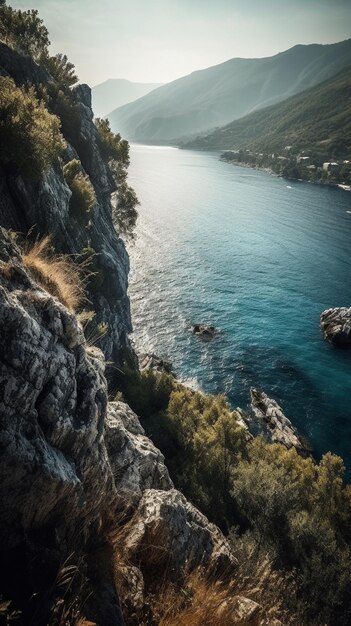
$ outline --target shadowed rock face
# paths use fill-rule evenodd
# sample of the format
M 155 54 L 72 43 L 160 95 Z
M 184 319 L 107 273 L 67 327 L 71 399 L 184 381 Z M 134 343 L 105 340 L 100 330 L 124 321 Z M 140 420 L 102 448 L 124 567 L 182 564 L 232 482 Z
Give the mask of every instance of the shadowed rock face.
M 351 348 L 351 308 L 342 307 L 325 310 L 321 315 L 320 321 L 321 329 L 326 339 L 336 347 L 347 348 Z
M 72 213 L 69 204 L 71 193 L 65 181 L 61 164 L 57 163 L 37 181 L 24 180 L 21 175 L 0 168 L 0 226 L 26 234 L 32 229 L 34 234 L 40 236 L 51 235 L 54 248 L 58 252 L 78 255 L 84 248 L 93 248 L 96 253 L 96 261 L 99 281 L 89 281 L 87 288 L 88 307 L 95 311 L 94 324 L 105 323 L 109 328 L 99 344 L 107 359 L 119 364 L 121 352 L 130 347 L 128 335 L 132 331 L 129 300 L 127 295 L 129 260 L 123 241 L 116 233 L 113 225 L 110 196 L 116 188 L 110 169 L 101 157 L 97 130 L 93 121 L 93 113 L 91 109 L 91 89 L 86 85 L 79 85 L 72 90 L 72 105 L 76 107 L 74 136 L 68 136 L 63 123 L 63 132 L 68 145 L 63 160 L 80 159 L 84 173 L 88 174 L 96 193 L 97 203 L 87 221 Z M 10 75 L 18 85 L 45 85 L 51 78 L 47 72 L 28 57 L 23 56 L 0 43 L 0 75 Z

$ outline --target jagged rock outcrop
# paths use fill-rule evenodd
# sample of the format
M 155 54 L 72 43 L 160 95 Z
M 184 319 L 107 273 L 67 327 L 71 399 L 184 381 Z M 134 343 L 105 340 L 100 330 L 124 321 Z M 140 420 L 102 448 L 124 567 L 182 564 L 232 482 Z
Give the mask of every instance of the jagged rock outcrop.
M 217 527 L 209 523 L 206 517 L 191 504 L 186 499 L 179 491 L 172 489 L 166 491 L 146 489 L 131 522 L 130 531 L 125 540 L 126 554 L 129 561 L 138 563 L 140 568 L 144 572 L 155 567 L 168 569 L 176 579 L 180 577 L 186 568 L 190 571 L 201 564 L 215 573 L 228 573 L 237 566 L 237 561 L 231 553 L 227 542 Z
M 64 534 L 79 519 L 85 528 L 98 525 L 106 496 L 112 494 L 114 489 L 111 470 L 104 441 L 104 428 L 107 402 L 103 360 L 96 350 L 91 354 L 86 348 L 83 332 L 75 317 L 62 304 L 36 285 L 23 266 L 19 251 L 1 228 L 0 237 L 0 400 L 1 432 L 0 490 L 2 506 L 0 510 L 0 538 L 10 548 L 21 541 L 26 532 L 55 522 L 57 531 Z
M 124 531 L 125 550 L 128 555 L 128 578 L 135 581 L 132 597 L 135 603 L 136 589 L 142 602 L 144 581 L 154 567 L 168 563 L 175 578 L 180 577 L 184 568 L 202 564 L 212 571 L 228 571 L 237 564 L 224 538 L 218 529 L 174 488 L 161 454 L 145 435 L 137 417 L 124 402 L 108 402 L 103 356 L 99 349 L 87 347 L 82 329 L 74 314 L 37 284 L 23 263 L 21 252 L 10 236 L 0 227 L 0 503 L 0 551 L 3 567 L 0 573 L 0 589 L 11 599 L 11 589 L 18 584 L 19 572 L 24 572 L 29 597 L 35 592 L 39 571 L 42 584 L 71 553 L 97 542 L 96 551 L 88 554 L 89 579 L 92 585 L 90 616 L 103 626 L 120 626 L 122 622 L 117 595 L 108 573 L 113 564 L 102 560 L 99 544 L 105 516 L 118 515 L 122 510 L 129 520 Z
M 321 329 L 326 339 L 336 347 L 347 348 L 351 348 L 351 308 L 343 307 L 332 308 L 325 311 L 321 314 L 320 321 Z
M 107 394 L 103 354 L 97 349 L 87 349 L 82 329 L 77 320 L 60 302 L 38 286 L 23 265 L 20 252 L 8 235 L 0 228 L 0 516 L 1 592 L 8 599 L 19 596 L 19 589 L 29 599 L 48 584 L 53 586 L 57 570 L 72 553 L 81 554 L 86 542 L 93 541 L 98 549 L 100 530 L 106 510 L 114 501 L 115 487 L 104 439 Z M 105 598 L 98 611 L 100 621 L 108 626 L 122 626 L 122 619 L 112 577 L 98 573 L 92 547 L 85 561 L 97 595 Z M 22 624 L 29 623 L 30 608 L 21 602 Z M 46 615 L 37 618 L 37 623 L 43 623 Z
M 302 455 L 305 456 L 311 453 L 311 449 L 306 441 L 303 441 L 298 432 L 291 422 L 284 414 L 278 403 L 259 390 L 253 388 L 250 390 L 251 402 L 251 407 L 255 418 L 259 427 L 262 431 L 267 440 L 273 443 L 280 443 L 289 449 L 293 447 Z
M 250 424 L 251 420 L 249 415 L 243 411 L 240 407 L 235 408 L 236 417 L 236 421 L 239 426 L 245 431 L 246 439 L 248 441 L 254 438 L 250 430 Z
M 169 490 L 173 488 L 173 484 L 171 480 L 162 454 L 146 436 L 137 416 L 126 403 L 118 402 L 110 402 L 108 408 L 105 432 L 106 443 L 117 490 L 117 498 L 118 506 L 123 510 L 136 508 L 143 494 L 146 489 Z
M 174 375 L 173 367 L 171 362 L 158 356 L 153 353 L 145 353 L 138 356 L 139 366 L 139 370 L 152 370 L 161 374 L 164 373 Z
M 128 336 L 132 329 L 129 300 L 127 296 L 129 261 L 123 241 L 117 235 L 113 226 L 110 195 L 115 191 L 115 184 L 110 171 L 101 156 L 97 130 L 94 124 L 91 106 L 91 89 L 86 85 L 79 85 L 72 90 L 70 97 L 74 111 L 74 132 L 67 130 L 64 123 L 62 128 L 67 144 L 65 160 L 77 158 L 82 162 L 83 172 L 88 174 L 96 193 L 97 203 L 90 215 L 88 223 L 71 212 L 69 204 L 71 193 L 65 181 L 61 164 L 57 163 L 38 181 L 26 180 L 19 174 L 0 169 L 0 226 L 26 234 L 33 228 L 33 235 L 42 236 L 50 234 L 56 252 L 78 255 L 88 248 L 96 253 L 94 270 L 98 275 L 97 279 L 87 284 L 87 295 L 89 306 L 96 313 L 93 323 L 97 325 L 101 323 L 107 324 L 107 332 L 99 343 L 107 359 L 119 364 L 122 352 L 130 346 Z M 45 85 L 52 79 L 45 69 L 37 65 L 30 57 L 24 57 L 0 42 L 0 74 L 11 76 L 18 85 L 31 84 L 36 86 Z

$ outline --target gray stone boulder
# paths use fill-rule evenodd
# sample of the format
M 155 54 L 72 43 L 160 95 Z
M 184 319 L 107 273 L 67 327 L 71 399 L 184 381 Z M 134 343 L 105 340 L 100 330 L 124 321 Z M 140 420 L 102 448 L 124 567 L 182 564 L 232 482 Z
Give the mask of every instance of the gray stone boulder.
M 227 542 L 217 527 L 209 522 L 205 516 L 197 509 L 178 491 L 174 489 L 166 491 L 148 489 L 144 493 L 130 523 L 130 529 L 125 540 L 125 547 L 127 559 L 131 563 L 137 563 L 142 572 L 155 566 L 159 568 L 167 567 L 174 577 L 179 580 L 185 571 L 190 571 L 200 565 L 206 567 L 208 572 L 220 574 L 226 572 L 226 574 L 235 569 L 237 562 L 231 551 Z
M 136 507 L 146 489 L 168 490 L 174 488 L 161 453 L 146 436 L 137 416 L 128 405 L 122 402 L 111 402 L 108 406 L 105 431 L 105 439 L 117 491 L 117 500 L 119 507 L 125 511 Z
M 321 314 L 320 321 L 321 329 L 325 338 L 336 347 L 345 348 L 351 348 L 351 308 L 343 307 L 338 308 L 333 308 L 326 310 Z

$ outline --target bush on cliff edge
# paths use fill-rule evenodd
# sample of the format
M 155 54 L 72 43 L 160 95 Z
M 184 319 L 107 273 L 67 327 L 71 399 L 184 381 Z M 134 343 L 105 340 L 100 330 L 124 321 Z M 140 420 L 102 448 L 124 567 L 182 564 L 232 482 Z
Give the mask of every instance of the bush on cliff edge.
M 0 77 L 0 131 L 2 139 L 0 149 L 0 163 L 11 167 L 14 173 L 35 179 L 39 178 L 48 169 L 61 153 L 65 147 L 65 143 L 60 131 L 60 122 L 58 118 L 48 112 L 43 104 L 38 101 L 33 88 L 27 89 L 17 87 L 12 79 L 7 77 Z

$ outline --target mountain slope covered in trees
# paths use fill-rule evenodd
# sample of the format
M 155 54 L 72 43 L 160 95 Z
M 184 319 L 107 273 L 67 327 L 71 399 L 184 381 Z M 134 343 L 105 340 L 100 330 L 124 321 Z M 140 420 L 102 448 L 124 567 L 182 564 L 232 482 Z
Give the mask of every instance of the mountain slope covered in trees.
M 149 143 L 171 143 L 185 137 L 192 137 L 215 127 L 222 126 L 251 112 L 278 102 L 321 82 L 334 75 L 344 67 L 351 64 L 351 40 L 329 45 L 299 45 L 272 57 L 257 59 L 232 59 L 219 65 L 195 72 L 161 87 L 135 102 L 119 108 L 109 115 L 112 129 L 117 130 L 130 140 Z
M 261 152 L 270 152 L 283 151 L 286 146 L 290 146 L 293 152 L 308 149 L 320 154 L 325 158 L 346 158 L 351 151 L 351 67 L 347 67 L 332 78 L 318 85 L 280 103 L 252 113 L 221 128 L 186 144 L 185 147 L 214 150 L 245 149 Z

